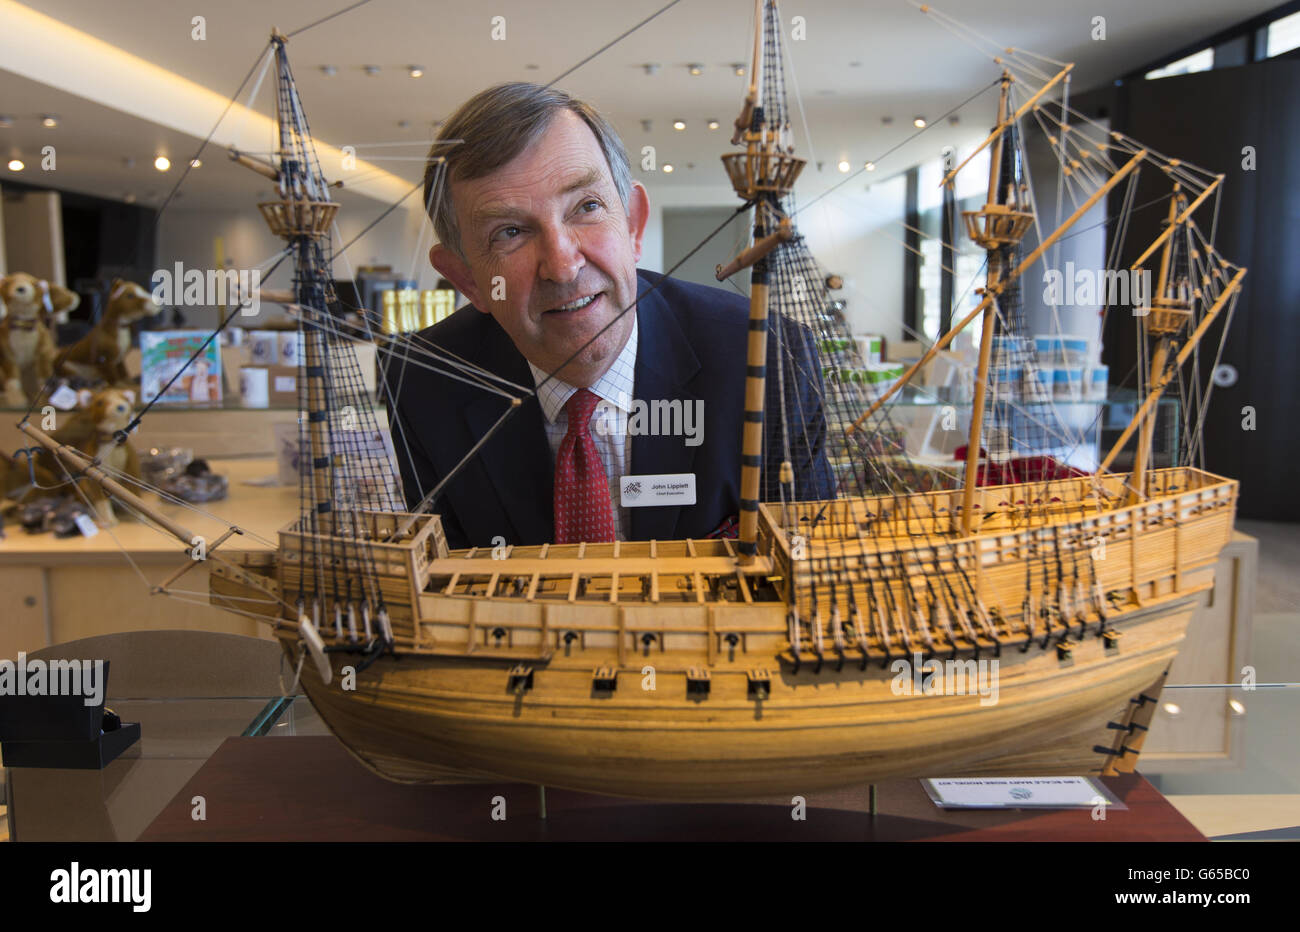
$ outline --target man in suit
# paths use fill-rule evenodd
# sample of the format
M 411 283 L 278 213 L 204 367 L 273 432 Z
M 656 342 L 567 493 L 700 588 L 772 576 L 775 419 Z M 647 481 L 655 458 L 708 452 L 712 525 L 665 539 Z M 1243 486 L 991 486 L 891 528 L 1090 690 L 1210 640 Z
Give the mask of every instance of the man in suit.
M 446 123 L 430 155 L 446 157 L 445 183 L 432 157 L 425 181 L 426 201 L 438 238 L 429 260 L 472 303 L 418 336 L 417 345 L 436 348 L 437 361 L 416 359 L 399 351 L 384 360 L 394 439 L 408 503 L 412 507 L 453 472 L 431 510 L 441 515 L 450 547 L 621 539 L 675 539 L 729 534 L 738 510 L 748 311 L 745 297 L 636 269 L 649 210 L 646 190 L 631 179 L 623 144 L 598 112 L 558 91 L 529 84 L 506 84 L 475 95 Z M 783 325 L 788 442 L 770 422 L 765 444 L 763 497 L 774 497 L 787 444 L 794 476 L 785 493 L 800 498 L 830 498 L 835 490 L 825 455 L 819 372 L 808 331 L 787 321 Z M 630 507 L 625 493 L 641 476 L 690 476 L 696 503 Z M 776 378 L 768 378 L 769 411 L 775 410 Z M 769 369 L 777 360 L 777 340 L 769 333 Z

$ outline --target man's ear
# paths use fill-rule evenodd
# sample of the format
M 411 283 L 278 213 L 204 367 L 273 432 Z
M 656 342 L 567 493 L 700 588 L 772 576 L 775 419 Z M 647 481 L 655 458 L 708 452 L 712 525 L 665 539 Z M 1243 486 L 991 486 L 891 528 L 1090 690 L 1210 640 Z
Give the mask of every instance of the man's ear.
M 433 267 L 454 285 L 456 289 L 467 297 L 475 308 L 488 314 L 488 304 L 481 300 L 482 295 L 475 284 L 471 271 L 465 261 L 451 249 L 441 244 L 436 244 L 430 249 L 429 258 Z
M 635 262 L 642 258 L 642 243 L 644 231 L 647 224 L 650 209 L 647 191 L 644 186 L 637 182 L 633 182 L 629 195 L 628 211 L 629 232 L 632 243 Z

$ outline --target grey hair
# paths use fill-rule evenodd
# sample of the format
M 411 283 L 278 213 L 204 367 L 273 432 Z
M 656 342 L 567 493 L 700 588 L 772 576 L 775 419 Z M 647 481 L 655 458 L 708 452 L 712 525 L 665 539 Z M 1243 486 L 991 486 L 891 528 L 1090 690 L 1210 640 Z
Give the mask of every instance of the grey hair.
M 443 126 L 429 153 L 424 176 L 424 202 L 439 241 L 464 259 L 463 249 L 449 183 L 482 178 L 513 160 L 545 133 L 555 115 L 565 109 L 577 114 L 593 132 L 608 164 L 615 187 L 626 211 L 631 189 L 631 174 L 626 150 L 616 130 L 592 106 L 556 89 L 526 82 L 497 84 L 467 100 Z M 439 164 L 438 156 L 445 158 L 445 169 Z M 444 144 L 444 140 L 461 140 L 457 143 Z

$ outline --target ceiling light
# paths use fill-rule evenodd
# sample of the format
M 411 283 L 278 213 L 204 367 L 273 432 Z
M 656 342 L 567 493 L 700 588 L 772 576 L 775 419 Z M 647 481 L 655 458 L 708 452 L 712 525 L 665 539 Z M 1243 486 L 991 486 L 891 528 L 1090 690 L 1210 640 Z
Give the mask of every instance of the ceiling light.
M 837 165 L 838 169 L 842 173 L 848 173 L 851 167 L 850 163 L 846 160 L 840 160 Z
M 893 122 L 892 116 L 882 116 L 881 121 L 882 125 L 886 126 L 890 126 Z
M 652 120 L 648 119 L 642 119 L 640 122 L 643 131 L 648 133 L 652 131 Z
M 190 167 L 196 169 L 201 167 L 202 163 L 200 159 L 196 158 L 190 161 Z
M 874 171 L 876 168 L 875 163 L 871 161 L 866 162 L 864 167 L 866 171 Z
M 715 130 L 719 128 L 719 121 L 715 119 L 710 119 L 707 123 L 707 128 L 710 130 Z
M 57 116 L 52 114 L 47 114 L 42 116 L 42 125 L 47 128 L 52 128 L 57 127 L 59 121 Z
M 1232 712 L 1236 715 L 1244 715 L 1246 710 L 1244 704 L 1236 699 L 1231 699 L 1228 704 Z
M 1166 713 L 1171 716 L 1176 716 L 1180 714 L 1181 708 L 1176 703 L 1170 702 L 1165 702 L 1163 708 Z
M 331 77 L 337 74 L 337 66 L 327 64 L 319 67 L 324 76 Z
M 913 124 L 916 128 L 921 129 L 926 128 L 927 122 L 924 117 L 920 116 L 916 116 L 913 120 Z
M 424 76 L 424 71 L 422 67 L 415 65 L 411 65 L 408 70 L 411 78 L 418 78 Z
M 744 76 L 745 72 L 745 65 L 741 63 L 737 63 L 732 65 L 733 70 L 736 76 Z
M 8 163 L 8 168 L 10 171 L 17 172 L 22 171 L 25 167 L 24 163 L 19 159 L 15 158 L 10 160 Z
M 378 75 L 381 69 L 380 66 L 372 65 L 367 65 L 363 66 L 364 72 L 369 76 L 373 76 Z
M 154 166 L 157 171 L 162 172 L 168 171 L 171 165 L 170 161 L 167 157 L 160 155 L 154 161 Z
M 954 114 L 948 117 L 948 121 L 949 125 L 955 126 L 960 123 L 960 118 L 958 114 Z
M 662 167 L 662 171 L 665 173 L 673 173 L 674 169 L 673 165 L 669 163 L 665 163 Z
M 681 131 L 685 129 L 686 125 L 685 121 L 678 119 L 673 122 L 673 128 L 678 131 Z
M 702 74 L 702 66 L 698 64 L 690 64 L 688 67 L 688 72 L 693 76 L 698 76 Z
M 660 66 L 658 63 L 647 63 L 642 66 L 646 74 L 647 75 L 652 76 L 658 73 Z

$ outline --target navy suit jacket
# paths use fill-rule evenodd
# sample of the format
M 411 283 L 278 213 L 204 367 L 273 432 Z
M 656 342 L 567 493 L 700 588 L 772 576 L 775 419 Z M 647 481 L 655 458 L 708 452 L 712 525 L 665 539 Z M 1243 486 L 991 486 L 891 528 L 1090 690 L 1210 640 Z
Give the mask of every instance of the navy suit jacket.
M 703 441 L 688 447 L 683 436 L 630 435 L 630 469 L 635 475 L 695 473 L 696 505 L 633 507 L 624 535 L 631 540 L 703 538 L 738 511 L 749 301 L 741 295 L 638 270 L 638 348 L 634 374 L 634 399 L 704 401 Z M 554 457 L 547 441 L 538 398 L 530 392 L 517 410 L 448 484 L 429 510 L 441 516 L 449 547 L 492 546 L 496 537 L 520 546 L 554 541 L 553 503 Z M 408 507 L 414 507 L 492 427 L 511 403 L 507 399 L 429 370 L 413 358 L 403 360 L 401 351 L 383 357 L 392 431 Z M 798 498 L 833 498 L 834 484 L 826 457 L 820 369 L 808 329 L 788 321 L 784 325 L 787 409 L 791 413 L 790 443 Z M 529 365 L 493 317 L 467 306 L 419 335 L 424 345 L 436 345 L 530 390 L 534 383 Z M 774 497 L 782 446 L 770 415 L 765 448 L 762 498 Z M 769 329 L 768 412 L 778 397 L 775 373 L 776 341 Z

